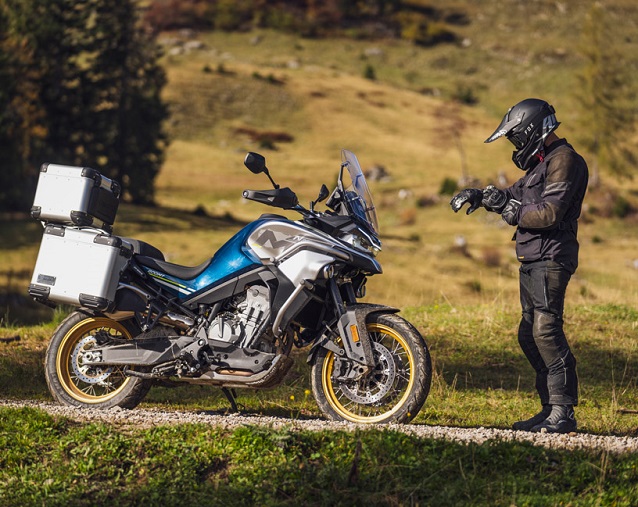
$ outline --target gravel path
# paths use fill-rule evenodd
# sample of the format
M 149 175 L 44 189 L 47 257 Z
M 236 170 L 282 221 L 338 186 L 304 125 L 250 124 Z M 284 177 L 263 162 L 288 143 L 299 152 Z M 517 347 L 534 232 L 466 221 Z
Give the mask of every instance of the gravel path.
M 346 431 L 352 431 L 358 428 L 368 428 L 372 426 L 341 422 L 333 422 L 320 419 L 292 419 L 280 417 L 235 414 L 229 415 L 201 412 L 171 411 L 152 409 L 140 409 L 128 410 L 117 408 L 107 410 L 81 409 L 43 402 L 0 400 L 0 407 L 29 407 L 41 409 L 53 415 L 61 416 L 78 421 L 99 421 L 137 427 L 145 427 L 189 423 L 200 423 L 230 429 L 248 425 L 262 425 L 278 429 L 283 428 L 315 431 L 328 429 Z M 537 446 L 564 450 L 587 449 L 606 451 L 615 454 L 633 452 L 638 452 L 638 437 L 605 436 L 582 433 L 574 433 L 566 435 L 540 434 L 491 428 L 462 428 L 411 424 L 403 425 L 374 425 L 380 429 L 390 429 L 423 438 L 445 439 L 450 441 L 481 444 L 490 441 L 525 441 Z

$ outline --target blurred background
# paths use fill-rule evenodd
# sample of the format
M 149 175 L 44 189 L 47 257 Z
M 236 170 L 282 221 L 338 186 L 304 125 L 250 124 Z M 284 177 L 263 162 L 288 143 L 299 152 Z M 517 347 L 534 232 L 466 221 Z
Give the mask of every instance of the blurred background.
M 507 186 L 523 175 L 511 162 L 511 146 L 506 142 L 483 145 L 509 107 L 526 97 L 540 97 L 554 105 L 562 125 L 557 132 L 587 158 L 592 178 L 581 222 L 581 265 L 569 288 L 569 304 L 636 305 L 638 292 L 638 187 L 634 178 L 638 152 L 636 78 L 638 71 L 638 4 L 632 0 L 583 1 L 579 0 L 273 0 L 0 0 L 0 317 L 4 325 L 33 324 L 53 318 L 49 309 L 31 303 L 26 294 L 42 233 L 41 225 L 28 217 L 41 164 L 48 162 L 92 167 L 120 182 L 125 190 L 114 234 L 138 237 L 160 248 L 172 263 L 199 265 L 246 223 L 269 209 L 241 198 L 242 189 L 270 188 L 269 180 L 242 167 L 246 151 L 262 152 L 277 183 L 295 190 L 304 206 L 316 197 L 322 182 L 332 188 L 336 181 L 342 147 L 354 151 L 367 174 L 380 219 L 384 275 L 370 280 L 367 300 L 404 307 L 488 304 L 511 310 L 518 306 L 517 262 L 511 241 L 512 229 L 482 210 L 470 216 L 452 214 L 447 202 L 459 187 Z

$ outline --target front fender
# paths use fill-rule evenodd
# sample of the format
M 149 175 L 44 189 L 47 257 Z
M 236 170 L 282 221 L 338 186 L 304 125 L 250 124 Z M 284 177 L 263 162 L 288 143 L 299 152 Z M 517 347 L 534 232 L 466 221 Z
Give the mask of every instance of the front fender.
M 399 309 L 385 305 L 358 303 L 347 308 L 346 313 L 338 320 L 338 326 L 345 355 L 356 362 L 363 364 L 371 368 L 374 364 L 372 348 L 367 330 L 366 323 L 369 315 L 376 313 L 383 313 L 387 314 L 398 313 Z M 308 355 L 307 362 L 310 364 L 314 363 L 315 358 L 319 349 L 323 347 L 332 350 L 337 347 L 328 336 L 324 335 L 314 343 Z

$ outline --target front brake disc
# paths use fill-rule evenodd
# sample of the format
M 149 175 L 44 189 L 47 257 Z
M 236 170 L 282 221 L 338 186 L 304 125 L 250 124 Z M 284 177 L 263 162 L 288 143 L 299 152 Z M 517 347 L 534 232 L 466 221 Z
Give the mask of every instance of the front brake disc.
M 349 399 L 357 403 L 364 404 L 373 404 L 381 401 L 390 391 L 393 387 L 397 372 L 394 358 L 389 350 L 383 344 L 376 342 L 372 342 L 375 364 L 375 368 L 364 377 L 358 381 L 354 382 L 342 383 L 339 387 L 343 394 Z

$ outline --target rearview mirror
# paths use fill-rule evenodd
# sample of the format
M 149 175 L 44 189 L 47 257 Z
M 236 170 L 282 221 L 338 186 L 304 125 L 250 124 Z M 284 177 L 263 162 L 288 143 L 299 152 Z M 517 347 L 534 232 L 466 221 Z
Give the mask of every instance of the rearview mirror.
M 244 164 L 249 170 L 255 174 L 258 174 L 263 172 L 267 172 L 266 163 L 265 157 L 257 153 L 253 152 L 249 152 L 245 157 Z
M 310 204 L 310 208 L 313 212 L 316 204 L 322 201 L 327 198 L 329 194 L 329 189 L 324 183 L 321 188 L 318 196 L 316 200 L 311 202 Z
M 328 188 L 324 183 L 321 188 L 318 196 L 315 202 L 316 203 L 320 202 L 326 199 L 330 193 Z

